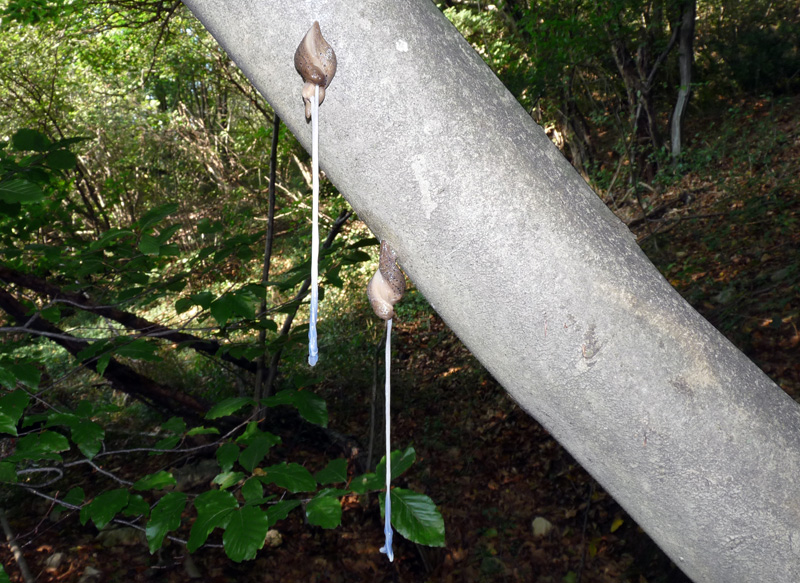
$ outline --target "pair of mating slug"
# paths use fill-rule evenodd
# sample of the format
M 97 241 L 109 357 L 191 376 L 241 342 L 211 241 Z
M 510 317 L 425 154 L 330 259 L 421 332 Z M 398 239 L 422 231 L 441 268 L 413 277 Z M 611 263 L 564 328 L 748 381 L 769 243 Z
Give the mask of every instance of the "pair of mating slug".
M 337 59 L 333 49 L 322 36 L 319 24 L 315 21 L 299 45 L 294 56 L 295 67 L 305 82 L 302 92 L 306 118 L 312 121 L 312 179 L 313 189 L 312 222 L 311 294 L 309 330 L 309 364 L 314 367 L 318 358 L 316 321 L 318 312 L 318 258 L 319 246 L 318 223 L 319 172 L 318 161 L 318 110 L 325 97 L 325 91 L 336 73 Z M 395 303 L 401 299 L 405 290 L 405 278 L 396 263 L 396 252 L 383 240 L 380 249 L 379 269 L 368 284 L 367 293 L 370 303 L 377 316 L 386 321 L 385 392 L 386 493 L 384 507 L 385 523 L 384 527 L 385 543 L 380 550 L 393 562 L 390 483 L 391 475 L 390 425 L 390 375 L 391 329 Z
M 337 60 L 334 50 L 322 35 L 319 23 L 315 21 L 297 48 L 294 57 L 295 67 L 305 82 L 302 92 L 307 120 L 311 118 L 313 102 L 318 97 L 317 107 L 323 103 L 326 90 L 335 75 L 337 67 Z M 405 279 L 396 264 L 396 253 L 385 241 L 381 244 L 379 270 L 371 280 L 367 289 L 368 298 L 377 316 L 384 320 L 391 320 L 394 314 L 393 305 L 400 300 L 405 290 Z
M 318 243 L 317 209 L 318 205 L 318 108 L 324 100 L 326 90 L 335 75 L 337 67 L 337 60 L 334 50 L 322 35 L 319 23 L 315 21 L 295 51 L 294 60 L 295 67 L 305 83 L 302 92 L 305 109 L 306 118 L 312 120 L 312 157 L 314 201 L 312 247 L 312 255 L 317 251 Z M 402 296 L 405 290 L 405 280 L 403 274 L 396 265 L 396 254 L 386 242 L 381 244 L 380 268 L 368 285 L 367 292 L 371 304 L 377 316 L 386 321 L 391 320 L 394 314 L 393 306 Z M 312 302 L 313 321 L 309 326 L 314 329 L 314 341 L 316 340 L 317 288 L 316 274 L 312 273 Z M 309 348 L 313 355 L 316 363 L 317 345 Z M 312 256 L 312 272 L 317 262 Z

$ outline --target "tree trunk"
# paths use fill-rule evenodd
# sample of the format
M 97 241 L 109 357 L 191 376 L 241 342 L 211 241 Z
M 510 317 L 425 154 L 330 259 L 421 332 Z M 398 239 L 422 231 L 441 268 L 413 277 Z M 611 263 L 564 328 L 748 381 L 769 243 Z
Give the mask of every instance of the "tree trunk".
M 800 408 L 678 295 L 647 259 L 623 224 L 608 210 L 432 2 L 425 0 L 322 2 L 224 0 L 185 0 L 306 148 L 312 139 L 301 98 L 302 82 L 293 65 L 294 50 L 315 19 L 337 53 L 338 71 L 321 105 L 319 148 L 322 168 L 372 230 L 397 251 L 404 270 L 443 318 L 520 405 L 541 422 L 595 477 L 692 579 L 698 582 L 764 581 L 793 583 L 800 580 L 800 503 L 795 484 L 800 473 Z
M 679 37 L 679 59 L 680 87 L 671 120 L 671 154 L 673 162 L 677 161 L 681 153 L 682 143 L 681 137 L 684 117 L 691 93 L 691 79 L 693 59 L 693 43 L 695 27 L 696 0 L 687 0 L 682 7 Z

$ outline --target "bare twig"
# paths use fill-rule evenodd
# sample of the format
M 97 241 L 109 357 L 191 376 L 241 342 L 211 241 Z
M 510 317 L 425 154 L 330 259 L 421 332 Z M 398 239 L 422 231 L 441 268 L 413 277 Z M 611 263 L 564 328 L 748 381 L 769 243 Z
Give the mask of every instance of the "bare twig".
M 0 523 L 6 536 L 8 542 L 21 573 L 25 583 L 35 583 L 35 579 L 30 570 L 19 546 L 5 514 L 4 510 L 0 507 Z

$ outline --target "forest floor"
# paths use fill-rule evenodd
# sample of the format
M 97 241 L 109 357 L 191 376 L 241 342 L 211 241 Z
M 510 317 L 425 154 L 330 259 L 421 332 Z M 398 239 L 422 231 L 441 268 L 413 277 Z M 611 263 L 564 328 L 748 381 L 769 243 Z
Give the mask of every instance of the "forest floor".
M 82 527 L 74 514 L 56 522 L 23 519 L 20 512 L 10 512 L 14 529 L 27 543 L 23 550 L 38 582 L 74 581 L 255 582 L 449 581 L 674 583 L 688 581 L 626 513 L 541 426 L 518 407 L 435 315 L 396 325 L 397 359 L 392 433 L 395 449 L 414 445 L 418 461 L 398 482 L 430 496 L 441 508 L 446 527 L 446 548 L 418 547 L 397 536 L 394 564 L 377 552 L 384 539 L 375 495 L 366 502 L 345 499 L 342 526 L 330 531 L 304 524 L 302 513 L 295 512 L 275 526 L 283 539 L 275 548 L 265 548 L 254 561 L 234 565 L 218 548 L 201 549 L 187 565 L 181 545 L 169 544 L 153 557 L 136 537 L 115 546 L 104 546 L 91 526 Z M 800 397 L 800 98 L 781 106 L 756 100 L 721 109 L 738 116 L 736 135 L 727 135 L 722 114 L 715 129 L 704 117 L 709 163 L 654 191 L 609 205 L 633 229 L 650 258 L 686 299 L 796 400 Z M 369 419 L 352 413 L 347 387 L 325 385 L 319 392 L 329 401 L 330 426 L 344 433 L 361 434 Z M 324 453 L 299 439 L 284 438 L 284 451 L 290 458 L 323 462 Z M 8 549 L 0 552 L 13 582 L 22 581 Z M 554 527 L 546 535 L 534 536 L 531 523 L 540 516 Z M 45 560 L 64 552 L 61 563 L 48 569 Z M 41 517 L 47 509 L 36 508 L 27 515 Z M 87 566 L 99 573 L 91 579 Z M 194 567 L 201 578 L 190 579 Z

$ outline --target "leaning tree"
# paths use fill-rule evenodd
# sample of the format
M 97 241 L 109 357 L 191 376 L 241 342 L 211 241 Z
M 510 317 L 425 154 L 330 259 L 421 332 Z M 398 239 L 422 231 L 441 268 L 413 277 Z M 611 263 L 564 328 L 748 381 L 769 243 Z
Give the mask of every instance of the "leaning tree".
M 322 109 L 319 148 L 322 168 L 370 228 L 393 246 L 406 273 L 451 328 L 521 406 L 547 428 L 617 500 L 690 577 L 699 582 L 763 581 L 792 582 L 800 580 L 800 500 L 794 485 L 800 471 L 800 407 L 680 297 L 643 254 L 628 230 L 603 204 L 457 31 L 429 0 L 321 2 L 222 0 L 184 0 L 305 146 L 310 146 L 311 132 L 307 127 L 292 55 L 311 22 L 318 19 L 340 62 Z

